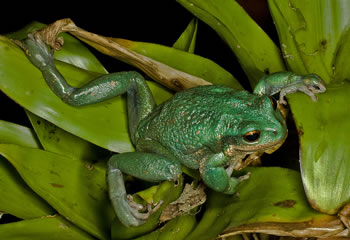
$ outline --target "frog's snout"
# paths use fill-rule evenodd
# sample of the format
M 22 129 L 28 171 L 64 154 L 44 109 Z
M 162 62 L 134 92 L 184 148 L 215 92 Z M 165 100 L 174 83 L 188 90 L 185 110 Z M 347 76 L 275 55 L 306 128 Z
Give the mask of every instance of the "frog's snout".
M 270 136 L 271 142 L 277 142 L 281 141 L 286 137 L 287 129 L 282 124 L 278 129 L 276 128 L 269 128 L 265 129 L 265 132 Z

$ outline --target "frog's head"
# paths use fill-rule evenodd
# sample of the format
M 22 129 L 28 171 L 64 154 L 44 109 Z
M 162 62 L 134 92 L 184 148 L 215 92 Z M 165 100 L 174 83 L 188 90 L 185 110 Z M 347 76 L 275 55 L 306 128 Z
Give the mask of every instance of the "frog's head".
M 249 99 L 235 105 L 240 108 L 236 109 L 226 116 L 225 122 L 229 121 L 228 116 L 235 120 L 235 127 L 230 129 L 230 128 L 225 129 L 225 132 L 222 137 L 223 148 L 226 155 L 231 155 L 238 151 L 250 153 L 248 152 L 262 151 L 273 147 L 283 142 L 287 135 L 287 130 L 285 122 L 280 112 L 277 108 L 277 103 L 273 98 L 266 96 L 258 96 L 250 94 Z

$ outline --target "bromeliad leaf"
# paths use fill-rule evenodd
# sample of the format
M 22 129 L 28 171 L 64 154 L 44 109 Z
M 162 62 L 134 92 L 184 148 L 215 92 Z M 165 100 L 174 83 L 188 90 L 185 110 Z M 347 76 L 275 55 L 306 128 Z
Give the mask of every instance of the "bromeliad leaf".
M 196 223 L 196 219 L 194 215 L 184 215 L 172 220 L 162 227 L 153 232 L 135 239 L 136 240 L 153 240 L 157 239 L 158 240 L 162 239 L 171 240 L 179 240 L 186 239 L 186 237 L 192 230 L 195 227 Z
M 283 71 L 285 67 L 278 48 L 263 30 L 256 24 L 236 1 L 232 0 L 212 0 L 208 1 L 192 0 L 176 0 L 197 17 L 209 25 L 218 33 L 221 38 L 225 40 L 238 59 L 249 80 L 252 87 L 256 85 L 259 79 L 267 73 L 271 73 L 279 71 Z
M 270 10 L 278 31 L 283 54 L 289 68 L 293 71 L 300 74 L 312 73 L 316 73 L 323 78 L 327 84 L 331 81 L 333 73 L 333 64 L 337 45 L 341 37 L 350 25 L 350 16 L 349 12 L 350 6 L 350 2 L 345 0 L 335 1 L 330 1 L 326 0 L 320 1 L 310 1 L 306 2 L 302 0 L 281 1 L 273 0 L 269 0 Z
M 1 194 L 0 201 L 0 212 L 7 213 L 22 219 L 29 219 L 49 215 L 55 212 L 48 204 L 29 188 L 16 171 L 4 157 L 0 153 L 0 190 Z M 40 144 L 37 139 L 34 132 L 30 129 L 26 127 L 0 120 L 0 144 L 14 144 L 34 148 L 39 148 Z
M 105 169 L 96 165 L 84 164 L 79 161 L 74 161 L 70 158 L 58 154 L 52 153 L 37 149 L 7 144 L 0 144 L 0 153 L 8 159 L 31 189 L 44 199 L 62 215 L 81 228 L 100 239 L 109 239 L 109 227 L 114 214 L 110 206 L 106 188 L 105 173 Z
M 5 121 L 1 120 L 0 121 L 0 144 L 4 143 L 9 144 L 14 144 L 22 146 L 26 146 L 34 148 L 41 148 L 40 143 L 37 138 L 34 131 L 31 129 L 20 125 Z
M 350 54 L 350 28 L 347 28 L 343 33 L 339 41 L 338 42 L 332 65 L 333 75 L 331 81 L 332 82 L 336 83 L 340 83 L 344 81 L 349 81 L 350 79 L 350 69 L 348 66 L 348 61 Z
M 40 117 L 26 110 L 26 113 L 32 124 L 35 130 L 36 134 L 40 141 L 43 147 L 47 151 L 57 153 L 74 159 L 83 161 L 96 162 L 101 159 L 106 159 L 110 152 L 72 134 L 60 128 Z
M 55 210 L 51 208 L 48 204 L 29 188 L 16 171 L 6 159 L 0 154 L 0 190 L 1 194 L 0 203 L 0 212 L 7 213 L 22 219 L 29 219 L 36 218 L 49 215 L 55 213 Z
M 198 20 L 195 18 L 191 20 L 191 21 L 185 30 L 173 45 L 173 48 L 191 53 L 194 53 L 196 40 L 198 25 Z
M 331 234 L 336 234 L 344 228 L 341 222 L 334 217 L 320 213 L 314 210 L 309 206 L 305 196 L 299 173 L 292 170 L 274 167 L 266 168 L 251 168 L 245 169 L 242 173 L 251 172 L 250 179 L 242 182 L 238 189 L 238 196 L 230 196 L 214 192 L 210 192 L 205 212 L 201 220 L 198 224 L 186 239 L 190 240 L 199 239 L 210 239 L 215 237 L 224 231 L 224 236 L 228 236 L 244 232 L 261 232 L 281 235 L 298 237 L 298 231 L 294 232 L 289 231 L 300 223 L 302 231 L 299 236 L 322 236 L 325 232 L 325 226 L 334 230 Z
M 350 200 L 350 177 L 349 173 L 350 165 L 350 151 L 349 147 L 350 142 L 347 133 L 350 129 L 350 125 L 348 120 L 350 116 L 350 108 L 348 102 L 350 91 L 350 83 L 343 83 L 328 86 L 327 91 L 320 96 L 316 107 L 314 103 L 300 95 L 290 97 L 291 108 L 299 133 L 301 144 L 301 162 L 302 176 L 306 192 L 310 202 L 315 209 L 331 214 L 335 213 Z
M 83 231 L 69 222 L 61 216 L 54 215 L 42 218 L 38 218 L 29 220 L 25 220 L 17 222 L 5 224 L 0 224 L 0 238 L 8 240 L 30 240 L 34 239 L 39 240 L 72 240 L 70 239 L 79 240 L 92 240 L 96 238 L 94 238 Z

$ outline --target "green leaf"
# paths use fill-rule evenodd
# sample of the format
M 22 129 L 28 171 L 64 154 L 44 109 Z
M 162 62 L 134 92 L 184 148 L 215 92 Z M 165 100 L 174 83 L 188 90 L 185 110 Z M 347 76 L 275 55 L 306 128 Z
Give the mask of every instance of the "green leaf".
M 55 212 L 48 204 L 29 188 L 14 168 L 8 162 L 5 158 L 0 155 L 0 190 L 1 194 L 0 203 L 0 212 L 8 213 L 22 219 L 28 219 L 40 217 L 49 215 Z
M 80 68 L 94 72 L 105 74 L 108 72 L 106 70 L 103 66 L 95 56 L 90 52 L 86 46 L 82 44 L 79 40 L 66 33 L 63 33 L 59 36 L 64 38 L 64 46 L 60 51 L 56 51 L 54 55 L 55 59 L 68 63 Z M 18 31 L 4 35 L 9 38 L 12 39 L 22 40 L 26 38 L 28 34 L 45 27 L 48 25 L 34 21 Z
M 192 230 L 196 224 L 196 219 L 194 215 L 185 215 L 178 217 L 170 221 L 164 226 L 151 233 L 135 239 L 136 240 L 181 240 L 186 238 L 186 237 Z
M 254 87 L 260 78 L 267 73 L 271 73 L 279 71 L 283 71 L 285 67 L 278 48 L 263 30 L 256 24 L 236 1 L 232 0 L 209 0 L 205 1 L 195 0 L 176 0 L 197 17 L 206 23 L 216 31 L 222 39 L 226 42 L 237 57 L 251 84 Z
M 22 106 L 37 115 L 51 122 L 57 126 L 73 134 L 112 151 L 120 152 L 131 151 L 133 147 L 130 141 L 127 128 L 126 109 L 123 97 L 118 97 L 101 103 L 79 108 L 70 106 L 61 101 L 49 88 L 43 79 L 40 71 L 33 66 L 26 57 L 20 48 L 4 37 L 0 37 L 0 89 L 6 94 Z M 74 86 L 80 86 L 90 81 L 101 74 L 89 72 L 62 62 L 56 61 L 56 65 L 58 69 L 66 78 L 69 83 Z M 158 102 L 163 101 L 173 95 L 154 83 L 150 83 L 150 87 L 155 97 Z M 20 67 L 22 71 L 15 71 L 14 68 Z
M 101 239 L 109 239 L 109 227 L 114 214 L 109 201 L 106 187 L 105 174 L 106 170 L 96 165 L 80 162 L 64 156 L 36 149 L 14 145 L 0 144 L 0 153 L 10 161 L 24 180 L 31 188 L 34 191 L 45 200 L 62 215 L 81 228 L 93 235 Z
M 196 38 L 198 25 L 198 20 L 195 18 L 191 20 L 191 21 L 185 30 L 173 45 L 173 48 L 187 52 L 192 53 L 194 53 L 195 47 Z
M 54 213 L 54 210 L 42 199 L 28 187 L 14 168 L 8 162 L 4 157 L 0 155 L 0 191 L 2 195 L 0 199 L 0 211 L 6 213 L 13 215 L 19 218 L 26 219 L 34 218 L 48 215 Z M 8 122 L 0 120 L 0 143 L 13 144 L 34 148 L 39 148 L 40 144 L 37 139 L 34 132 L 30 129 L 26 127 Z
M 283 54 L 288 66 L 292 71 L 300 74 L 315 73 L 321 76 L 327 84 L 332 81 L 333 71 L 334 54 L 338 43 L 341 37 L 350 25 L 350 2 L 346 0 L 333 1 L 327 0 L 315 0 L 311 1 L 297 0 L 285 1 L 269 0 L 269 4 L 272 16 L 276 25 L 279 36 Z
M 175 69 L 179 70 L 188 74 L 196 76 L 214 84 L 219 84 L 228 86 L 241 91 L 242 88 L 239 82 L 235 79 L 233 75 L 224 69 L 214 62 L 206 58 L 190 53 L 179 50 L 174 48 L 152 43 L 140 42 L 132 41 L 124 39 L 114 38 L 113 41 L 117 43 L 121 46 L 136 52 L 137 53 L 167 65 Z
M 43 147 L 47 151 L 57 153 L 72 158 L 72 159 L 83 160 L 91 162 L 95 162 L 102 158 L 106 159 L 110 152 L 86 141 L 60 128 L 40 117 L 26 110 L 26 113 L 30 120 Z
M 209 239 L 214 238 L 225 230 L 228 232 L 232 229 L 237 227 L 255 223 L 268 223 L 273 222 L 277 225 L 281 222 L 281 232 L 284 228 L 282 223 L 307 222 L 322 218 L 327 218 L 328 216 L 315 211 L 309 206 L 304 193 L 299 173 L 292 170 L 274 167 L 267 168 L 263 167 L 260 168 L 246 168 L 243 173 L 251 172 L 251 174 L 248 180 L 243 181 L 239 186 L 238 191 L 238 196 L 234 195 L 226 195 L 212 191 L 209 193 L 205 212 L 200 222 L 186 239 L 190 240 L 195 239 Z M 263 225 L 259 228 L 268 234 L 268 228 L 264 229 Z M 287 226 L 285 230 L 285 232 L 289 231 Z
M 34 131 L 33 130 L 23 126 L 1 120 L 0 121 L 0 143 L 14 144 L 24 146 L 35 148 L 40 148 L 40 143 L 37 138 Z
M 334 83 L 340 83 L 344 81 L 349 81 L 350 79 L 350 68 L 348 67 L 349 63 L 350 49 L 350 27 L 343 32 L 343 34 L 338 42 L 337 48 L 334 57 L 333 64 L 332 62 L 333 78 L 330 80 Z
M 296 125 L 299 133 L 301 148 L 300 152 L 302 176 L 305 190 L 309 200 L 313 207 L 323 212 L 334 214 L 346 203 L 350 201 L 350 176 L 349 172 L 350 166 L 350 141 L 347 133 L 350 131 L 350 108 L 348 99 L 350 94 L 350 84 L 346 82 L 342 84 L 329 85 L 326 92 L 320 95 L 317 103 L 312 102 L 308 97 L 302 94 L 295 94 L 289 98 L 293 115 L 296 121 Z
M 5 224 L 0 224 L 0 239 L 13 240 L 48 240 L 46 239 L 55 240 L 93 240 L 94 238 L 70 223 L 61 216 L 49 216 L 49 217 L 33 219 L 31 220 L 25 220 L 17 222 Z

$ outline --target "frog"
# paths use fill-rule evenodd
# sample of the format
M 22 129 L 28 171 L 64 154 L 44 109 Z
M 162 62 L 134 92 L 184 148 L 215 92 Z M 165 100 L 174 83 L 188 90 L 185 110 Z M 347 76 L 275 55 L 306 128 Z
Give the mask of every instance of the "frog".
M 279 102 L 285 104 L 285 95 L 300 91 L 305 93 L 311 97 L 313 101 L 317 100 L 316 94 L 326 90 L 323 80 L 316 74 L 299 75 L 288 71 L 274 73 L 263 76 L 252 93 L 245 90 L 237 90 L 223 85 L 209 85 L 193 87 L 176 93 L 169 100 L 157 105 L 147 84 L 142 74 L 135 71 L 116 72 L 103 75 L 79 88 L 75 88 L 69 85 L 55 66 L 53 52 L 44 41 L 30 33 L 27 38 L 23 40 L 19 44 L 32 64 L 41 71 L 42 75 L 50 89 L 65 103 L 77 107 L 98 103 L 114 97 L 126 94 L 127 104 L 128 128 L 131 141 L 135 147 L 136 152 L 116 153 L 109 158 L 107 165 L 107 178 L 108 192 L 112 206 L 120 222 L 128 227 L 143 225 L 162 203 L 145 206 L 135 202 L 126 190 L 123 176 L 126 174 L 145 181 L 154 182 L 170 181 L 177 182 L 182 175 L 183 167 L 199 171 L 200 178 L 207 187 L 217 192 L 232 195 L 236 193 L 238 185 L 246 178 L 232 177 L 233 171 L 237 169 L 239 164 L 247 155 L 266 151 L 281 144 L 287 136 L 287 126 L 276 101 L 272 96 L 280 92 Z

